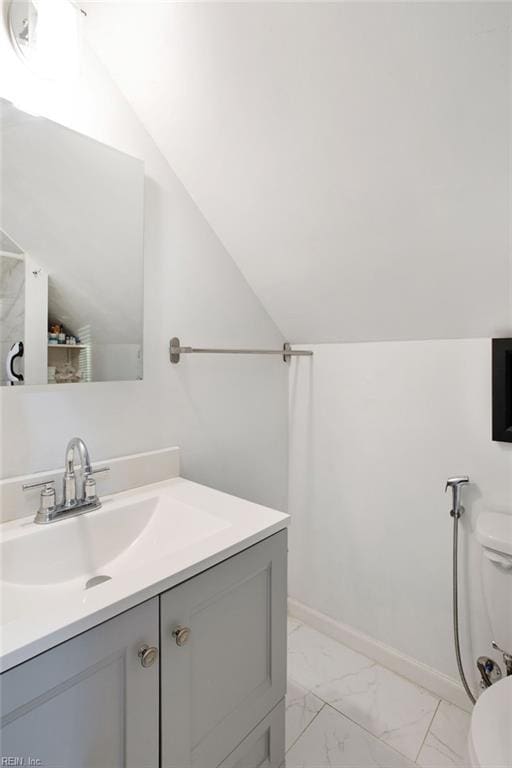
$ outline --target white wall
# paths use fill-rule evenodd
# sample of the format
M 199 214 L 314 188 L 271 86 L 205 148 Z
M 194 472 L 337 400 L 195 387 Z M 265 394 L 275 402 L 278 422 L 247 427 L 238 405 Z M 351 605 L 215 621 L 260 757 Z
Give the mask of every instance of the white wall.
M 95 42 L 121 88 L 285 336 L 295 343 L 493 336 L 503 332 L 509 295 L 509 188 L 512 9 L 511 2 L 382 2 L 180 3 L 151 1 L 134 3 L 90 2 L 88 25 Z
M 3 477 L 61 466 L 66 441 L 76 433 L 85 439 L 95 460 L 175 444 L 183 447 L 183 474 L 188 477 L 282 509 L 286 505 L 287 373 L 282 362 L 260 358 L 187 358 L 177 367 L 168 362 L 168 340 L 179 334 L 184 343 L 202 345 L 281 345 L 283 339 L 235 265 L 133 113 L 94 56 L 85 49 L 81 82 L 70 92 L 39 84 L 13 57 L 3 26 L 0 30 L 0 95 L 26 104 L 38 96 L 47 116 L 143 160 L 146 166 L 145 212 L 145 279 L 144 382 L 102 383 L 1 391 L 2 442 L 1 473 Z
M 480 336 L 510 332 L 510 4 L 415 4 L 183 4 L 150 2 L 124 5 L 106 3 L 89 5 L 89 24 L 98 47 L 118 82 L 210 221 L 285 333 L 295 342 Z M 451 632 L 451 520 L 443 483 L 450 474 L 467 471 L 474 481 L 469 514 L 462 523 L 466 533 L 483 507 L 509 508 L 512 503 L 512 449 L 490 442 L 489 340 L 468 338 L 460 341 L 422 341 L 316 346 L 314 359 L 294 361 L 290 379 L 290 507 L 292 513 L 290 595 L 456 678 Z M 465 574 L 474 626 L 464 633 L 467 658 L 489 651 L 490 632 L 481 604 L 476 549 Z M 221 384 L 212 377 L 207 385 L 216 390 Z M 196 360 L 196 369 L 213 364 Z
M 93 381 L 133 380 L 135 378 L 142 378 L 143 366 L 140 346 L 136 344 L 95 344 L 90 350 L 92 378 Z
M 481 337 L 512 334 L 512 3 L 384 4 L 378 13 L 373 4 L 346 4 L 344 33 L 354 30 L 362 46 L 350 55 L 360 68 L 348 93 L 362 100 L 361 108 L 380 113 L 366 131 L 350 133 L 347 148 L 372 158 L 364 186 L 359 168 L 348 163 L 342 184 L 357 193 L 352 207 L 340 202 L 340 210 L 358 213 L 345 238 L 338 239 L 339 251 L 326 272 L 321 258 L 313 264 L 327 296 L 339 301 L 335 309 L 327 298 L 320 308 L 316 293 L 308 294 L 309 315 L 293 316 L 291 299 L 284 302 L 300 342 L 341 339 L 383 340 L 379 343 L 314 345 L 314 359 L 294 361 L 290 381 L 290 429 L 289 504 L 293 520 L 290 551 L 290 594 L 297 600 L 458 680 L 453 649 L 451 607 L 452 523 L 444 483 L 450 474 L 469 473 L 473 483 L 467 497 L 469 513 L 462 521 L 463 644 L 467 668 L 472 674 L 478 653 L 491 654 L 491 630 L 481 594 L 479 549 L 472 534 L 479 511 L 494 508 L 512 514 L 512 445 L 491 442 L 490 339 Z M 363 259 L 345 282 L 342 271 L 346 258 Z M 377 239 L 369 261 L 354 246 Z M 349 114 L 349 132 L 357 119 L 357 100 Z M 359 239 L 359 224 L 369 229 Z M 382 21 L 378 40 L 375 19 Z M 389 161 L 389 176 L 381 172 Z M 339 141 L 348 141 L 345 128 Z M 393 337 L 410 341 L 384 341 Z
M 469 474 L 473 484 L 465 499 L 468 513 L 463 519 L 462 551 L 467 555 L 470 547 L 468 537 L 482 508 L 512 512 L 512 445 L 493 443 L 490 439 L 490 341 L 486 339 L 374 343 L 314 346 L 314 359 L 295 359 L 290 378 L 290 509 L 293 524 L 290 530 L 290 596 L 456 679 L 451 620 L 451 553 L 452 521 L 449 515 L 451 498 L 443 492 L 448 475 Z M 462 564 L 464 641 L 468 667 L 479 653 L 491 653 L 489 625 L 481 602 L 478 548 L 472 538 L 470 566 Z M 471 614 L 474 625 L 470 633 L 464 618 Z

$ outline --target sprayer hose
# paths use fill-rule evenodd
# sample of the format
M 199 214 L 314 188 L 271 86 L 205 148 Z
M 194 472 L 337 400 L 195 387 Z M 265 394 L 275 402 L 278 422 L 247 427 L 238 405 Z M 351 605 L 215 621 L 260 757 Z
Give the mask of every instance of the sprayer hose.
M 456 657 L 459 674 L 466 693 L 473 704 L 475 704 L 476 700 L 469 686 L 465 675 L 461 657 L 460 641 L 459 634 L 458 599 L 458 531 L 459 515 L 454 514 L 453 519 L 454 523 L 453 528 L 453 625 L 455 648 Z

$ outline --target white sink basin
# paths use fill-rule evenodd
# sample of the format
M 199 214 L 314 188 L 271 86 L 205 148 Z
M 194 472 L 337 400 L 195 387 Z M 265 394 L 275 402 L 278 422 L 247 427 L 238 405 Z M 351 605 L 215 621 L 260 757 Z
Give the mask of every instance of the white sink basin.
M 143 532 L 150 522 L 157 506 L 157 498 L 114 508 L 105 508 L 95 513 L 56 522 L 43 527 L 27 526 L 23 534 L 0 543 L 1 575 L 3 582 L 21 585 L 44 585 L 65 582 L 101 571 L 140 538 Z
M 32 516 L 0 525 L 0 609 L 1 628 L 0 671 L 5 670 L 50 647 L 174 586 L 286 526 L 289 518 L 284 514 L 179 478 L 114 495 L 102 500 L 102 509 L 45 525 L 35 525 Z
M 18 534 L 0 542 L 1 580 L 7 584 L 42 586 L 79 580 L 85 589 L 89 580 L 95 576 L 120 577 L 124 571 L 133 569 L 182 549 L 229 526 L 228 522 L 203 511 L 176 501 L 170 504 L 164 493 L 135 501 L 130 499 L 106 502 L 100 510 L 45 525 L 29 524 L 19 529 Z

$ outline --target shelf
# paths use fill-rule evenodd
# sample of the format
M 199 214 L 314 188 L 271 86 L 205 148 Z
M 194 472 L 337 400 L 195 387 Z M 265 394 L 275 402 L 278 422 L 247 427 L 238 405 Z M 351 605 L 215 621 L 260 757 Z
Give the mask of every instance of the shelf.
M 88 348 L 88 345 L 84 344 L 52 344 L 48 343 L 48 348 L 51 349 L 84 349 Z

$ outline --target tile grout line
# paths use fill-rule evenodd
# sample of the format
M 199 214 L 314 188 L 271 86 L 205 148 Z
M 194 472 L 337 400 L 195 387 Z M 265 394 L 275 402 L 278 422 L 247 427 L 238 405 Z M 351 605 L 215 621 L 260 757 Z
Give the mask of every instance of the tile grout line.
M 306 627 L 320 634 L 324 637 L 332 641 L 346 649 L 372 662 L 372 666 L 377 666 L 389 672 L 419 689 L 428 694 L 434 699 L 446 701 L 449 704 L 465 711 L 460 705 L 439 696 L 439 694 L 413 680 L 404 674 L 393 669 L 376 660 L 372 657 L 353 648 L 349 645 L 337 639 L 333 636 L 328 634 L 303 620 L 299 620 L 287 613 L 287 618 L 290 618 L 301 625 L 290 633 L 291 634 L 296 631 L 301 627 Z
M 365 727 L 331 704 L 326 701 L 325 705 L 333 710 L 337 714 L 342 716 L 363 731 L 372 738 L 394 752 L 402 758 L 408 760 L 411 764 L 415 764 L 416 761 L 404 753 L 399 751 L 398 749 L 370 731 Z
M 437 700 L 433 713 L 428 725 L 415 757 L 412 758 L 400 751 L 357 721 L 331 703 L 322 698 L 317 691 L 306 687 L 301 683 L 289 678 L 291 682 L 303 688 L 324 703 L 323 706 L 304 730 L 293 743 L 292 747 L 308 728 L 321 711 L 327 706 L 360 728 L 366 733 L 401 756 L 416 764 L 438 710 L 443 699 L 436 696 L 431 692 L 406 678 L 400 675 L 397 675 L 411 684 L 420 690 L 424 691 Z M 373 662 L 371 666 L 377 666 L 396 674 L 391 670 L 366 656 L 369 661 Z M 311 626 L 295 619 L 299 625 L 290 634 L 305 626 L 314 630 Z M 342 643 L 332 638 L 329 638 L 342 647 L 347 647 Z M 319 630 L 315 630 L 323 635 Z
M 323 702 L 324 706 L 319 711 L 300 735 L 293 743 L 294 745 L 324 708 L 326 705 L 334 711 L 347 719 L 366 733 L 398 754 L 416 764 L 427 737 L 429 735 L 432 725 L 441 703 L 444 699 L 437 696 L 434 693 L 412 681 L 408 678 L 396 672 L 368 657 L 363 654 L 358 654 L 373 662 L 371 666 L 377 666 L 390 672 L 403 679 L 420 690 L 428 694 L 437 700 L 435 708 L 418 750 L 414 759 L 400 751 L 380 737 L 372 732 L 366 727 L 355 720 L 330 702 L 322 698 L 317 691 L 306 687 L 290 678 L 291 682 L 303 688 Z M 318 630 L 303 621 L 290 617 L 299 625 L 288 634 L 292 634 L 302 627 L 307 627 L 330 639 L 337 644 L 344 648 L 348 646 Z
M 318 716 L 323 710 L 328 705 L 324 702 L 320 710 L 316 712 L 312 719 L 304 729 L 300 733 L 292 743 L 286 750 L 286 755 L 290 751 L 306 732 Z M 308 691 L 309 694 L 313 692 Z
M 290 678 L 289 678 L 292 683 L 303 688 L 323 702 L 323 708 L 316 714 L 314 720 L 326 705 L 335 712 L 348 720 L 362 730 L 367 734 L 398 754 L 403 758 L 415 763 L 423 746 L 425 740 L 430 730 L 432 723 L 442 700 L 438 699 L 434 712 L 425 733 L 417 754 L 416 758 L 412 758 L 399 750 L 374 733 L 330 702 L 324 699 L 314 690 L 310 689 Z M 303 730 L 307 730 L 308 726 Z
M 436 692 L 413 680 L 409 677 L 400 672 L 396 671 L 376 660 L 372 657 L 353 648 L 349 645 L 328 634 L 302 619 L 298 619 L 287 611 L 287 620 L 289 619 L 300 625 L 294 629 L 291 633 L 287 634 L 287 638 L 301 627 L 306 627 L 318 633 L 346 649 L 365 658 L 371 662 L 373 666 L 377 666 L 389 672 L 429 695 L 440 702 L 444 702 L 449 706 L 462 711 L 471 716 L 474 706 L 469 710 L 465 709 L 462 705 L 451 700 L 443 698 Z
M 433 723 L 441 704 L 443 700 L 439 699 L 433 715 L 420 746 L 415 759 L 413 760 L 416 764 L 426 740 L 430 732 Z

